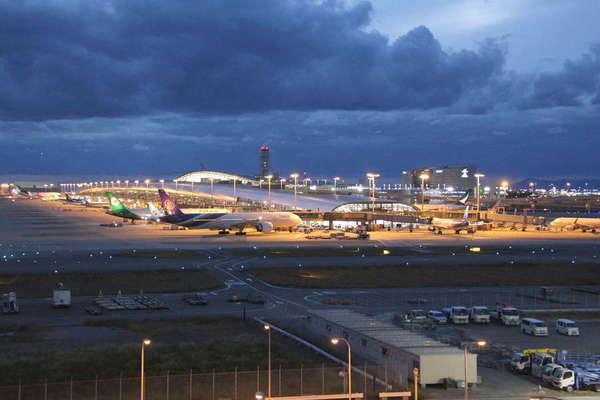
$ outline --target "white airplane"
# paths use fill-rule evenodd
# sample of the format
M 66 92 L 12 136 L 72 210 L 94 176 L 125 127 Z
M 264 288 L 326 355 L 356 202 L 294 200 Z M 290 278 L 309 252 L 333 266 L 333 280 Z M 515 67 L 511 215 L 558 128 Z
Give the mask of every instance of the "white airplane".
M 584 232 L 588 231 L 588 230 L 594 233 L 600 228 L 600 218 L 571 218 L 561 217 L 555 219 L 550 223 L 550 227 L 559 230 L 567 229 L 568 230 L 573 230 L 580 229 Z
M 456 234 L 460 234 L 460 230 L 465 230 L 469 233 L 475 233 L 477 225 L 478 226 L 484 225 L 484 222 L 479 221 L 477 222 L 469 222 L 468 217 L 469 208 L 468 205 L 465 209 L 464 215 L 462 219 L 433 218 L 432 218 L 429 230 L 441 235 L 444 229 L 454 230 Z
M 228 234 L 230 230 L 238 230 L 235 235 L 245 235 L 244 229 L 248 227 L 253 227 L 258 232 L 268 233 L 275 229 L 286 229 L 291 232 L 301 224 L 302 220 L 295 214 L 288 212 L 245 212 L 241 213 L 235 212 L 186 214 L 182 212 L 164 190 L 159 189 L 162 206 L 165 211 L 166 216 L 156 219 L 157 221 L 191 229 L 200 229 L 219 230 L 219 234 Z
M 414 204 L 414 206 L 422 211 L 458 211 L 462 210 L 469 198 L 471 192 L 470 190 L 465 192 L 457 201 L 453 203 L 449 202 L 433 202 L 422 204 Z

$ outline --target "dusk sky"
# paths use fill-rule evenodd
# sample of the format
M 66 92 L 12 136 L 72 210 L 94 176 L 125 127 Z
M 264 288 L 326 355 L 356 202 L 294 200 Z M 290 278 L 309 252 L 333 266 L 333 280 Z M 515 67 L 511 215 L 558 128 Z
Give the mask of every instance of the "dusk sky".
M 48 0 L 0 2 L 0 168 L 2 174 L 102 175 L 171 174 L 204 168 L 251 175 L 258 172 L 258 147 L 263 144 L 271 146 L 273 169 L 283 174 L 303 170 L 314 176 L 359 177 L 370 169 L 393 181 L 403 170 L 422 166 L 473 163 L 491 177 L 599 177 L 600 115 L 600 6 L 599 0 L 373 0 L 369 1 L 255 0 L 150 1 Z

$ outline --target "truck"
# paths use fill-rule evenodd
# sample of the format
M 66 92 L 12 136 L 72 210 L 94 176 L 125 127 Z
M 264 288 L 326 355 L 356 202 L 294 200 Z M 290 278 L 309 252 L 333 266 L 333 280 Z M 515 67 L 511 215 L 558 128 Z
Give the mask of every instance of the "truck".
M 571 369 L 565 368 L 556 369 L 553 374 L 552 381 L 552 386 L 558 389 L 564 390 L 571 392 L 574 390 L 592 390 L 596 392 L 600 392 L 600 370 L 589 370 L 582 368 L 576 368 Z
M 506 326 L 516 326 L 520 324 L 520 319 L 519 312 L 517 308 L 508 306 L 501 304 L 497 304 L 496 309 L 490 312 L 490 317 L 495 320 Z
M 521 352 L 514 353 L 511 359 L 510 363 L 510 367 L 513 371 L 521 373 L 532 373 L 532 362 L 535 355 L 545 354 L 551 356 L 550 360 L 549 358 L 542 357 L 542 361 L 546 362 L 539 363 L 536 367 L 536 374 L 538 368 L 542 368 L 550 362 L 547 361 L 551 360 L 552 362 L 556 359 L 557 350 L 552 348 L 542 348 L 538 349 L 525 349 Z
M 447 316 L 448 320 L 454 324 L 469 324 L 469 314 L 466 308 L 462 306 L 451 306 L 453 307 L 442 308 L 442 312 Z
M 19 305 L 18 307 L 16 292 L 12 291 L 7 293 L 2 294 L 2 314 L 14 314 L 19 313 Z
M 538 352 L 531 355 L 531 375 L 536 377 L 541 378 L 545 366 L 550 364 L 554 364 L 555 360 L 555 354 L 549 353 Z
M 476 323 L 482 323 L 486 324 L 490 323 L 490 313 L 487 307 L 483 306 L 474 306 L 470 308 L 469 312 L 469 316 L 470 320 Z
M 53 308 L 67 308 L 71 306 L 71 291 L 64 287 L 63 283 L 59 283 L 58 287 L 53 290 L 52 303 Z

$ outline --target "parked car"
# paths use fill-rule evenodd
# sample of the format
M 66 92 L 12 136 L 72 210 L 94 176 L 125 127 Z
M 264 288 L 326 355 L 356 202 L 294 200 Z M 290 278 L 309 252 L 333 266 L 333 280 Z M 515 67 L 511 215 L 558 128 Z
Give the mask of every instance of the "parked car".
M 574 321 L 567 319 L 558 319 L 556 322 L 556 332 L 569 336 L 579 336 L 579 329 L 576 325 Z
M 438 324 L 447 324 L 448 320 L 444 314 L 440 311 L 436 310 L 430 310 L 427 314 L 427 318 L 431 320 L 433 323 Z
M 531 335 L 536 336 L 548 336 L 548 328 L 546 324 L 542 321 L 534 318 L 523 318 L 521 322 L 520 328 L 522 333 Z

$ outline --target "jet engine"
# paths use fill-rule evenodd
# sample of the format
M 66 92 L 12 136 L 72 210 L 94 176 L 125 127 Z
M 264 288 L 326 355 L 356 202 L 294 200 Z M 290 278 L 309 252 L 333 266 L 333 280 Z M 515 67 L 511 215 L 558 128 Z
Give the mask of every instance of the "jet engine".
M 273 230 L 273 224 L 270 222 L 261 222 L 257 224 L 256 223 L 256 228 L 257 232 L 269 233 L 270 232 Z

